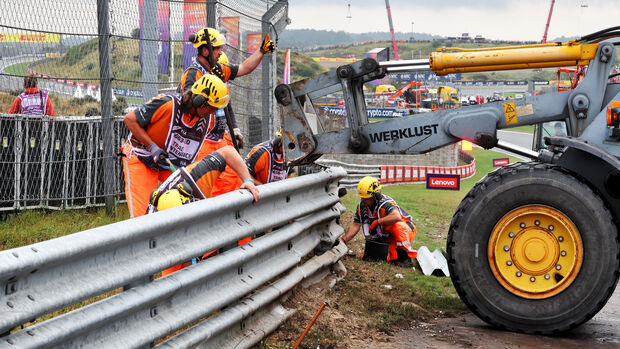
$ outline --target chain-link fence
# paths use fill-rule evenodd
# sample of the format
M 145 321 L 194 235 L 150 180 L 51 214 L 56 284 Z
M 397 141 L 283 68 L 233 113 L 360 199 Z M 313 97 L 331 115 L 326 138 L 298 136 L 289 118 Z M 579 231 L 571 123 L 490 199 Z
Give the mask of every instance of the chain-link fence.
M 264 35 L 269 33 L 274 42 L 287 23 L 288 1 L 250 0 L 84 0 L 2 0 L 0 4 L 0 120 L 2 127 L 0 165 L 2 173 L 0 208 L 49 207 L 78 207 L 99 204 L 103 197 L 121 199 L 123 190 L 122 170 L 117 152 L 123 140 L 119 135 L 127 132 L 124 125 L 116 119 L 159 93 L 174 91 L 185 69 L 196 55 L 196 49 L 187 40 L 189 34 L 205 26 L 213 27 L 225 34 L 227 41 L 224 51 L 232 64 L 240 64 L 258 48 Z M 250 74 L 230 81 L 232 103 L 239 126 L 251 146 L 272 136 L 276 110 L 273 92 L 276 82 L 275 54 L 266 55 L 259 67 Z M 21 112 L 20 107 L 40 108 L 54 118 L 7 115 Z M 22 97 L 23 105 L 16 107 L 14 102 L 21 93 L 38 92 L 37 106 Z M 114 168 L 115 175 L 98 178 L 102 169 Z M 84 185 L 68 180 L 74 177 L 84 181 Z M 28 76 L 36 76 L 36 88 Z M 47 187 L 62 191 L 52 193 Z M 78 150 L 80 144 L 86 151 Z

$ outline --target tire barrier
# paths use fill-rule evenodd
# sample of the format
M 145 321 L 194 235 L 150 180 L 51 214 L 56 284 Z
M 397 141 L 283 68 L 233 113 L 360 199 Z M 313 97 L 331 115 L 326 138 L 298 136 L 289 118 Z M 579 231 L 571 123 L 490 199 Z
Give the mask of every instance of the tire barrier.
M 22 115 L 0 115 L 0 211 L 18 210 L 36 208 L 58 209 L 91 207 L 105 205 L 104 184 L 103 180 L 105 175 L 114 174 L 115 180 L 113 194 L 119 201 L 124 199 L 123 176 L 120 156 L 115 160 L 113 169 L 103 169 L 104 158 L 101 130 L 101 117 L 57 117 Z M 129 133 L 120 116 L 114 119 L 113 133 L 113 145 L 116 150 L 121 146 Z
M 337 182 L 347 174 L 342 168 L 332 168 L 315 174 L 301 176 L 259 186 L 260 200 L 254 206 L 249 191 L 238 190 L 217 197 L 46 241 L 0 252 L 0 286 L 5 292 L 0 293 L 0 348 L 71 347 L 122 348 L 150 347 L 158 339 L 157 347 L 225 347 L 248 348 L 258 342 L 290 316 L 293 311 L 282 308 L 281 303 L 289 291 L 305 279 L 324 276 L 348 250 L 342 242 L 334 246 L 344 229 L 336 222 L 345 209 L 339 201 Z M 153 279 L 158 272 L 203 254 L 265 231 L 269 232 L 251 241 L 164 277 Z M 19 327 L 40 317 L 38 322 L 20 330 Z M 279 212 L 275 216 L 265 212 Z M 81 306 L 88 300 L 89 306 Z

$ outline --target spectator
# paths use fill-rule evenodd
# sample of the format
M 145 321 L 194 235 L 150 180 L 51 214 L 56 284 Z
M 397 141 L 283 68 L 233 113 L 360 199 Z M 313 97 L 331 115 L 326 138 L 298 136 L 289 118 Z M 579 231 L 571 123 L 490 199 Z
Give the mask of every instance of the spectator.
M 265 54 L 275 51 L 275 47 L 267 34 L 264 39 L 259 50 L 255 52 L 239 65 L 230 65 L 222 50 L 226 38 L 213 28 L 204 28 L 189 36 L 189 40 L 198 50 L 195 60 L 185 71 L 177 88 L 178 93 L 185 92 L 197 79 L 206 74 L 214 74 L 225 82 L 250 73 L 255 70 Z M 232 143 L 226 131 L 226 125 L 225 112 L 221 109 L 213 120 L 209 123 L 205 141 L 199 152 L 197 160 L 220 148 Z M 217 196 L 238 188 L 238 178 L 231 169 L 227 168 L 213 188 L 213 196 Z M 239 145 L 243 145 L 244 140 L 234 118 L 234 114 L 229 110 L 232 119 L 234 135 Z M 209 50 L 207 40 L 210 40 L 213 50 Z M 216 63 L 211 64 L 211 53 Z
M 253 202 L 256 203 L 259 199 L 259 193 L 240 155 L 232 146 L 226 146 L 208 155 L 201 160 L 178 170 L 152 192 L 147 214 L 211 197 L 211 192 L 214 184 L 227 165 L 231 167 L 243 181 L 240 189 L 249 189 L 253 197 Z M 190 264 L 190 261 L 167 269 L 162 272 L 163 277 Z M 204 259 L 214 252 L 209 252 L 200 258 Z
M 365 256 L 379 245 L 387 245 L 387 252 L 382 251 L 382 255 L 377 258 L 381 260 L 386 260 L 400 266 L 407 267 L 413 266 L 411 258 L 417 258 L 417 251 L 411 245 L 417 232 L 411 217 L 404 209 L 400 208 L 394 200 L 388 196 L 381 194 L 379 182 L 376 178 L 367 176 L 361 179 L 357 187 L 357 191 L 361 200 L 357 207 L 354 220 L 342 238 L 345 243 L 349 242 L 362 228 L 366 242 Z
M 566 136 L 566 134 L 563 129 L 563 124 L 560 122 L 556 122 L 554 125 L 554 136 Z
M 176 167 L 184 167 L 197 160 L 197 154 L 203 142 L 209 123 L 213 121 L 216 110 L 225 107 L 229 100 L 229 92 L 227 87 L 220 79 L 213 75 L 204 75 L 193 84 L 192 88 L 181 95 L 159 95 L 140 107 L 130 112 L 125 116 L 124 121 L 130 132 L 128 140 L 123 147 L 126 197 L 131 217 L 141 216 L 146 212 L 150 194 L 158 185 L 158 181 L 164 181 L 171 173 L 170 163 Z
M 54 110 L 47 91 L 43 91 L 37 88 L 38 81 L 37 76 L 33 74 L 30 74 L 24 77 L 24 92 L 17 96 L 10 107 L 9 114 L 45 115 L 54 116 Z
M 279 130 L 273 139 L 259 144 L 255 146 L 246 157 L 245 162 L 251 176 L 256 180 L 256 184 L 263 184 L 278 181 L 286 178 L 289 173 L 289 169 L 285 162 L 283 157 L 282 140 L 282 134 Z

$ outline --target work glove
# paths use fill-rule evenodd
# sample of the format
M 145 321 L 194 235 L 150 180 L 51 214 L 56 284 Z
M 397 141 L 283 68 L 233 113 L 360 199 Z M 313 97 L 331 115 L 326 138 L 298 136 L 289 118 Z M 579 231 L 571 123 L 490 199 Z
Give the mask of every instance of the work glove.
M 211 73 L 219 78 L 224 82 L 225 78 L 224 73 L 220 65 L 219 64 L 215 64 L 211 70 Z
M 377 229 L 381 227 L 380 226 L 378 222 L 378 220 L 373 220 L 371 224 L 369 226 L 369 230 L 370 234 L 374 234 L 380 230 Z
M 240 128 L 234 128 L 233 131 L 235 139 L 236 137 L 237 144 L 240 149 L 244 147 L 244 137 L 242 133 L 241 132 Z
M 270 40 L 269 39 L 269 34 L 266 34 L 260 48 L 260 52 L 264 54 L 273 52 L 275 51 L 275 47 L 274 43 Z
M 168 155 L 165 150 L 161 149 L 155 142 L 152 142 L 147 148 L 155 164 L 163 163 L 165 165 L 167 164 L 166 161 L 168 159 Z

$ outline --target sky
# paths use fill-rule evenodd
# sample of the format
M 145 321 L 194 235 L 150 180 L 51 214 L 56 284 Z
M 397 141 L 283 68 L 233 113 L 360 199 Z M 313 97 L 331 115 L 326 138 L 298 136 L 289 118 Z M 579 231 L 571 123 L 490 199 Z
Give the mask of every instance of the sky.
M 460 0 L 443 0 L 439 1 L 425 0 L 390 0 L 390 5 L 394 31 L 408 33 L 415 32 L 446 36 L 461 36 L 461 33 L 467 33 L 471 36 L 481 35 L 485 38 L 503 40 L 541 41 L 549 12 L 551 0 Z M 343 31 L 355 33 L 389 31 L 389 27 L 385 0 L 289 0 L 289 16 L 291 22 L 286 29 L 309 29 Z M 582 36 L 599 30 L 618 25 L 620 14 L 620 0 L 556 0 L 548 32 L 548 39 L 560 37 Z M 346 18 L 350 12 L 351 18 Z

